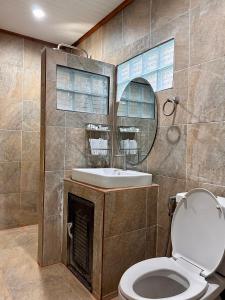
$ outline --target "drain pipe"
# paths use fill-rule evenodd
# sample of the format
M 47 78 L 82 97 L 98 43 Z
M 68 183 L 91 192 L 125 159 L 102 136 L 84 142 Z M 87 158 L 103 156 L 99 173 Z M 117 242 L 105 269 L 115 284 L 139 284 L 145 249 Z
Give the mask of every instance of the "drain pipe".
M 172 252 L 171 235 L 171 228 L 173 215 L 176 208 L 176 196 L 172 196 L 168 198 L 168 210 L 169 222 L 169 226 L 167 238 L 166 243 L 164 254 L 166 254 L 163 256 L 167 256 L 170 257 Z

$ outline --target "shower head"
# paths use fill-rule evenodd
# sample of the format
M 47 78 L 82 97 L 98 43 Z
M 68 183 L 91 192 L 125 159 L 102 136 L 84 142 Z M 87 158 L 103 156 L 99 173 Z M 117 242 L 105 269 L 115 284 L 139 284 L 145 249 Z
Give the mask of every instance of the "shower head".
M 62 47 L 68 48 L 70 49 L 77 50 L 84 53 L 88 59 L 88 55 L 87 51 L 81 48 L 77 47 L 62 43 L 61 43 L 59 44 L 58 44 L 57 48 L 53 48 L 53 50 L 61 50 Z

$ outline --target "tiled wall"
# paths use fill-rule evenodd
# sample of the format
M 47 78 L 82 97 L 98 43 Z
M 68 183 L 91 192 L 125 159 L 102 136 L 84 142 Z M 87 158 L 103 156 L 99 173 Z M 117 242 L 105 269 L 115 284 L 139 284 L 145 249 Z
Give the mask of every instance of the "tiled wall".
M 41 177 L 42 177 L 39 226 L 40 231 L 39 240 L 39 263 L 42 265 L 49 265 L 61 261 L 62 234 L 63 192 L 63 178 L 71 174 L 72 167 L 87 167 L 85 141 L 86 137 L 85 126 L 86 122 L 112 124 L 113 99 L 115 98 L 115 67 L 112 65 L 59 51 L 47 48 L 42 54 L 42 71 L 41 118 Z M 100 115 L 71 111 L 57 110 L 56 69 L 57 65 L 63 66 L 106 76 L 110 78 L 109 101 L 109 115 Z
M 44 46 L 39 43 L 13 35 L 0 32 L 0 229 L 2 229 L 37 223 L 37 203 L 39 192 L 39 140 L 40 136 L 39 132 L 40 124 L 40 94 L 41 48 Z
M 117 64 L 155 45 L 171 38 L 175 38 L 175 60 L 174 89 L 157 92 L 159 111 L 159 129 L 156 141 L 147 163 L 142 167 L 154 174 L 154 181 L 160 184 L 160 199 L 158 205 L 158 245 L 157 249 L 158 255 L 163 255 L 168 227 L 167 202 L 168 196 L 199 186 L 206 188 L 219 195 L 225 195 L 225 148 L 224 144 L 225 134 L 225 58 L 225 37 L 223 33 L 225 24 L 225 0 L 136 0 L 127 7 L 80 45 L 88 51 L 96 59 L 111 63 Z M 177 114 L 172 117 L 164 117 L 162 113 L 162 105 L 168 96 L 179 96 L 181 101 L 177 108 Z

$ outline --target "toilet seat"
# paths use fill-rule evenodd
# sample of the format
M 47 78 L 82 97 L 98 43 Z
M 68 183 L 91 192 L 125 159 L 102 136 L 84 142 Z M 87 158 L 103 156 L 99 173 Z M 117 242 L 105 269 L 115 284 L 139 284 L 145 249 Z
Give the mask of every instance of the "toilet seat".
M 169 258 L 165 257 L 149 259 L 136 264 L 128 269 L 122 277 L 119 286 L 119 291 L 124 298 L 128 300 L 153 300 L 157 299 L 174 300 L 197 300 L 206 292 L 208 285 L 206 278 L 211 274 L 215 272 L 223 258 L 225 250 L 225 237 L 224 232 L 225 216 L 225 212 L 217 198 L 207 190 L 198 188 L 183 194 L 175 211 L 171 228 L 171 236 L 173 248 L 173 257 Z M 171 281 L 172 291 L 168 288 Z M 188 284 L 184 284 L 185 279 Z M 161 286 L 159 282 L 164 282 Z M 156 284 L 156 289 L 153 288 Z
M 174 272 L 176 273 L 188 281 L 189 285 L 185 291 L 177 295 L 170 297 L 164 298 L 167 300 L 173 299 L 174 300 L 195 300 L 200 298 L 204 294 L 207 289 L 208 285 L 207 281 L 198 273 L 194 271 L 188 270 L 181 265 L 175 260 L 173 258 L 162 257 L 158 258 L 154 258 L 143 261 L 136 264 L 129 268 L 124 274 L 121 279 L 119 286 L 119 290 L 123 297 L 124 297 L 128 300 L 154 300 L 157 298 L 146 298 L 141 296 L 134 291 L 134 285 L 137 280 L 157 271 L 162 271 L 162 273 L 168 271 Z

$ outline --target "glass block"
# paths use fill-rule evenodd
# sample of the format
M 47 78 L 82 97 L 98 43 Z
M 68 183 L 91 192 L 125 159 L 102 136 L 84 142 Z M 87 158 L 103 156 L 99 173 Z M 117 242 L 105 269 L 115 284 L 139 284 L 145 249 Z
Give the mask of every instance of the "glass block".
M 129 81 L 130 77 L 130 67 L 129 62 L 126 62 L 118 66 L 117 80 L 118 82 L 119 83 L 127 81 Z
M 71 89 L 70 75 L 68 71 L 67 72 L 66 68 L 60 67 L 62 68 L 57 68 L 57 87 L 58 89 L 69 90 Z
M 158 91 L 157 90 L 157 71 L 150 73 L 149 74 L 144 76 L 144 77 L 151 85 L 154 92 Z
M 120 116 L 127 116 L 128 114 L 128 103 L 127 101 L 123 101 L 121 100 L 118 107 L 117 115 Z
M 141 103 L 135 102 L 130 101 L 129 103 L 128 101 L 128 117 L 140 117 L 141 115 Z
M 101 78 L 98 77 L 100 76 L 94 76 L 93 74 L 92 79 L 92 88 L 91 93 L 95 95 L 98 95 L 107 96 L 108 92 L 107 79 Z
M 118 66 L 117 75 L 117 100 L 119 100 L 121 96 L 123 90 L 128 82 L 133 79 L 138 77 L 142 77 L 148 80 L 152 87 L 154 91 L 158 91 L 164 89 L 171 88 L 173 83 L 173 71 L 171 79 L 171 70 L 165 70 L 171 66 L 173 70 L 174 58 L 174 39 L 162 44 L 144 53 L 139 55 L 124 63 Z
M 147 85 L 145 86 L 143 86 L 143 102 L 154 103 L 155 101 L 155 96 L 153 90 L 150 94 L 149 87 Z
M 159 71 L 158 72 L 158 82 L 157 91 L 162 90 L 170 88 L 172 88 L 173 84 L 173 66 L 166 68 Z
M 76 91 L 82 93 L 91 93 L 92 84 L 91 80 L 91 76 L 87 73 L 86 75 L 84 72 L 78 72 L 75 70 L 74 74 L 73 91 Z
M 155 119 L 155 104 L 151 103 L 142 103 L 142 118 L 146 118 Z
M 130 60 L 130 78 L 136 78 L 142 75 L 142 55 L 140 55 Z
M 103 104 L 105 104 L 105 99 L 102 97 L 96 97 L 92 96 L 92 102 L 93 108 L 93 112 L 97 114 L 106 114 L 107 110 L 107 107 Z
M 76 94 L 74 97 L 73 106 L 73 110 L 80 111 L 78 112 L 83 112 L 87 111 L 87 106 L 88 96 L 86 95 L 80 94 Z
M 143 65 L 142 67 L 143 71 L 143 75 L 146 74 L 150 73 L 158 69 L 159 61 L 159 49 L 157 48 L 153 48 L 155 49 L 150 50 L 143 54 Z
M 73 108 L 73 94 L 69 93 L 71 92 L 66 92 L 58 90 L 57 93 L 57 109 L 66 110 L 72 110 Z
M 174 40 L 173 40 L 166 43 L 165 43 L 159 47 L 159 68 L 162 68 L 167 67 L 173 65 L 174 57 Z
M 132 83 L 130 87 L 130 91 L 129 100 L 134 101 L 141 101 L 142 99 L 142 87 L 140 87 L 140 84 Z
M 73 111 L 86 112 L 100 114 L 108 114 L 108 101 L 109 81 L 108 77 L 83 71 L 60 66 L 57 66 L 57 109 L 68 110 Z

